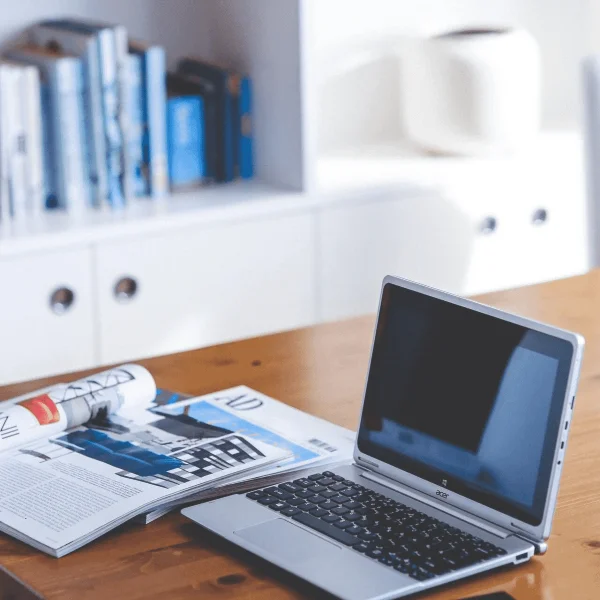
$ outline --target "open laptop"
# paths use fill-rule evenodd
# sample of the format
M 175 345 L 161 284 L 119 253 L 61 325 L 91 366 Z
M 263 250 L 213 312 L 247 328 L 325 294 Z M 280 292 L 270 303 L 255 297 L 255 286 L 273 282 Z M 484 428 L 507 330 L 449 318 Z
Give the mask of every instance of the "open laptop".
M 202 526 L 342 599 L 360 600 L 402 597 L 505 565 L 521 563 L 544 551 L 550 532 L 584 344 L 581 336 L 401 279 L 386 276 L 383 284 L 353 463 L 243 495 L 234 495 L 182 510 L 183 514 Z

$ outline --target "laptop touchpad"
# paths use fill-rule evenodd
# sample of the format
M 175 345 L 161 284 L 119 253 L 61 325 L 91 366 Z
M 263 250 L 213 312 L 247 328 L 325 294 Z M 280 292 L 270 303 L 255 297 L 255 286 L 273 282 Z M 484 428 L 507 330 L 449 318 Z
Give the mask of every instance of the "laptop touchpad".
M 309 559 L 313 560 L 321 555 L 330 557 L 333 549 L 341 549 L 337 544 L 328 541 L 283 519 L 276 519 L 233 532 L 238 536 L 276 557 L 296 562 Z

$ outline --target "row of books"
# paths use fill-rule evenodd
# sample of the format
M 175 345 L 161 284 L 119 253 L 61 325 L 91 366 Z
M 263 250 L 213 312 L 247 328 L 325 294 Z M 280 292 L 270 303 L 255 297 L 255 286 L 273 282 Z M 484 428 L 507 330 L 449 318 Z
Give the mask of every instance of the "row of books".
M 136 197 L 162 197 L 174 189 L 253 176 L 250 79 L 233 71 L 195 58 L 180 59 L 175 73 L 167 73 L 165 48 L 129 39 L 125 27 L 74 19 L 41 21 L 28 29 L 25 43 L 8 49 L 0 63 L 0 221 L 25 217 L 50 209 L 61 209 L 76 213 L 91 208 L 120 208 Z

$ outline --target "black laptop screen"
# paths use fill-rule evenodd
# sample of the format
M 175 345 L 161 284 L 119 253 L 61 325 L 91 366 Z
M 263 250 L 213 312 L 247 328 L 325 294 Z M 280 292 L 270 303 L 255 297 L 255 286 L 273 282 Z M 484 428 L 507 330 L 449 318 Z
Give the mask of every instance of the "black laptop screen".
M 358 440 L 359 451 L 533 525 L 541 523 L 550 478 L 573 348 L 569 342 L 492 316 L 392 284 L 386 284 L 383 293 Z

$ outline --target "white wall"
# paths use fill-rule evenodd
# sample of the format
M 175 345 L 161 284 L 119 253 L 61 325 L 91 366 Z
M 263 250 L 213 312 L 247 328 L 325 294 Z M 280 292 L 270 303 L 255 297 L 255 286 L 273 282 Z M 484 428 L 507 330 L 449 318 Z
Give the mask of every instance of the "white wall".
M 530 30 L 540 43 L 544 70 L 543 121 L 546 127 L 574 127 L 579 120 L 579 60 L 588 51 L 592 37 L 588 30 L 589 11 L 595 0 L 307 0 L 311 22 L 311 39 L 319 84 L 319 147 L 321 151 L 335 150 L 350 145 L 358 145 L 398 138 L 402 134 L 398 108 L 400 100 L 399 88 L 400 66 L 396 54 L 400 37 L 407 34 L 425 34 L 466 25 L 520 25 Z

